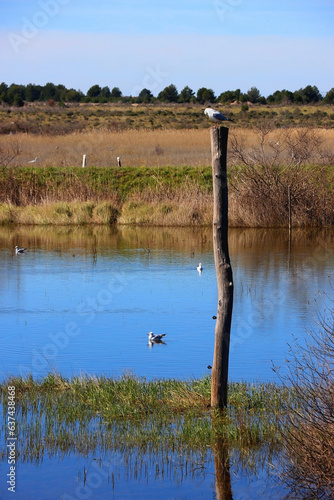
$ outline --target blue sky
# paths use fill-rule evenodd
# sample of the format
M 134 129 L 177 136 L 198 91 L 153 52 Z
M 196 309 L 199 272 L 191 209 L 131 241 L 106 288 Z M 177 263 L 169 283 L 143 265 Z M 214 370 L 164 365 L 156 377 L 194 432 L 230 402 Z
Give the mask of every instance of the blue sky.
M 222 91 L 240 88 L 245 93 L 251 86 L 255 86 L 266 96 L 278 89 L 296 90 L 307 85 L 316 85 L 322 93 L 334 87 L 334 59 L 332 55 L 334 47 L 334 1 L 329 0 L 167 0 L 160 2 L 149 0 L 0 0 L 0 82 L 25 84 L 34 83 L 43 85 L 48 82 L 59 83 L 85 92 L 94 84 L 120 88 L 124 95 L 137 95 L 142 88 L 148 88 L 155 94 L 173 82 L 180 91 L 187 84 L 196 92 L 202 86 L 212 88 L 218 96 Z

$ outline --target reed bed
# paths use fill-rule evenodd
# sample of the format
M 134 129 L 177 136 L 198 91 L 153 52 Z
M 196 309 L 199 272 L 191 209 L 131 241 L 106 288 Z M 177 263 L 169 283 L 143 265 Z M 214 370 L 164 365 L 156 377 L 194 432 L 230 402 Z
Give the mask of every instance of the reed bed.
M 75 377 L 69 380 L 53 373 L 41 380 L 34 380 L 32 376 L 11 378 L 3 382 L 0 387 L 2 403 L 6 408 L 7 386 L 15 386 L 17 419 L 17 429 L 23 434 L 19 438 L 22 454 L 31 455 L 41 453 L 43 447 L 56 447 L 69 450 L 94 449 L 110 439 L 114 446 L 148 448 L 158 450 L 167 447 L 201 449 L 214 445 L 223 439 L 232 447 L 248 449 L 253 446 L 267 445 L 274 448 L 279 445 L 280 426 L 285 414 L 285 405 L 292 396 L 288 390 L 273 384 L 259 384 L 233 383 L 229 385 L 229 406 L 226 412 L 210 411 L 210 377 L 191 381 L 159 380 L 149 381 L 129 375 L 114 380 L 104 377 Z M 28 449 L 33 442 L 34 449 Z
M 17 224 L 128 224 L 166 226 L 208 226 L 212 224 L 213 203 L 211 167 L 164 167 L 159 169 L 141 168 L 108 169 L 104 168 L 49 169 L 25 168 L 7 169 L 0 174 L 0 220 L 2 224 L 12 223 Z M 292 223 L 294 227 L 331 226 L 334 222 L 333 192 L 334 188 L 334 172 L 332 166 L 270 167 L 246 166 L 240 169 L 232 167 L 229 171 L 229 223 L 231 227 L 287 227 L 289 219 L 288 188 L 292 194 Z
M 73 167 L 82 165 L 83 155 L 87 156 L 87 166 L 110 167 L 117 167 L 117 157 L 121 158 L 122 166 L 131 167 L 150 167 L 179 166 L 186 165 L 190 167 L 207 166 L 211 164 L 209 123 L 206 129 L 198 129 L 126 130 L 118 132 L 103 129 L 52 136 L 43 134 L 33 135 L 19 132 L 11 135 L 0 135 L 0 166 L 24 166 L 37 157 L 35 166 L 52 167 Z M 333 163 L 334 151 L 334 129 L 277 129 L 272 127 L 272 122 L 259 122 L 254 128 L 234 128 L 230 126 L 231 137 L 236 137 L 243 145 L 247 155 L 258 145 L 262 125 L 271 128 L 266 137 L 265 149 L 272 150 L 272 145 L 281 144 L 280 161 L 284 162 L 289 156 L 289 151 L 284 149 L 284 139 L 289 131 L 292 135 L 301 130 L 311 130 L 318 135 L 323 144 L 324 158 L 318 158 L 317 162 Z M 230 154 L 229 165 L 239 163 Z

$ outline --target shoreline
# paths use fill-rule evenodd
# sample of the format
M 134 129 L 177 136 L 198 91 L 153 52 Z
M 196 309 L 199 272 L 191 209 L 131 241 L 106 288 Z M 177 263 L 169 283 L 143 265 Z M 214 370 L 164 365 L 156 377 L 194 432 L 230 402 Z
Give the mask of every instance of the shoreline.
M 56 227 L 63 226 L 74 227 L 97 226 L 120 227 L 125 226 L 179 228 L 208 228 L 212 227 L 213 207 L 213 201 L 210 196 L 206 196 L 206 200 L 198 208 L 196 200 L 181 204 L 178 200 L 158 203 L 141 201 L 133 202 L 134 201 L 125 202 L 121 207 L 107 201 L 97 202 L 93 201 L 79 202 L 57 202 L 37 205 L 17 206 L 10 203 L 0 203 L 0 226 L 7 227 L 52 226 Z M 233 217 L 233 206 L 229 208 L 232 215 L 229 219 L 229 228 L 249 228 L 278 229 L 289 228 L 288 217 L 285 222 L 281 220 L 276 223 L 271 220 L 253 220 L 245 215 L 244 220 L 240 217 Z M 309 220 L 307 224 L 304 220 L 292 220 L 292 228 L 301 228 L 306 229 L 317 228 L 334 228 L 334 220 L 327 223 Z

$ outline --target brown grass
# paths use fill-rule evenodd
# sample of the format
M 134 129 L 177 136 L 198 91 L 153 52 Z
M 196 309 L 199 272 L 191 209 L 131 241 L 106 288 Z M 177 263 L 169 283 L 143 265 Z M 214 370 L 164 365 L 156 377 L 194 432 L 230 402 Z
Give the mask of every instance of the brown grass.
M 165 189 L 161 190 L 148 188 L 143 192 L 138 192 L 131 195 L 123 205 L 121 214 L 118 220 L 119 223 L 124 224 L 154 225 L 159 226 L 206 226 L 212 224 L 213 210 L 213 204 L 212 195 L 204 192 L 194 185 L 189 183 L 181 188 L 173 189 Z
M 186 165 L 191 166 L 211 165 L 209 124 L 207 129 L 177 130 L 126 130 L 121 132 L 103 131 L 94 131 L 57 136 L 41 135 L 33 135 L 18 133 L 9 136 L 0 135 L 0 166 L 19 166 L 26 165 L 37 156 L 36 166 L 81 166 L 83 155 L 87 155 L 87 166 L 117 166 L 116 157 L 120 156 L 123 166 L 146 166 L 153 167 Z M 259 144 L 259 130 L 253 129 L 233 129 L 231 125 L 230 142 L 235 136 L 243 147 L 247 155 Z M 334 155 L 334 129 L 312 129 L 323 142 L 324 157 L 316 161 L 333 161 Z M 284 145 L 284 139 L 288 131 L 276 129 L 271 131 L 266 137 L 265 149 L 269 151 L 278 141 L 281 145 L 280 159 L 284 161 L 289 153 L 288 149 Z M 237 159 L 230 155 L 229 163 L 238 163 Z
M 0 204 L 0 220 L 2 224 L 42 225 L 71 225 L 94 224 L 112 224 L 117 221 L 118 213 L 118 208 L 113 203 L 88 201 L 89 202 L 74 202 L 68 203 L 64 202 L 50 203 L 44 203 L 36 205 L 22 206 L 17 206 L 9 203 L 5 204 Z

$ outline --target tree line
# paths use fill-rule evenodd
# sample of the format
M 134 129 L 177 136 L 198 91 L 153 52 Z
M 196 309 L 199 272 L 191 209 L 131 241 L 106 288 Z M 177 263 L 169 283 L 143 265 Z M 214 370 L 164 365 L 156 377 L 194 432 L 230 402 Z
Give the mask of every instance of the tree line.
M 145 103 L 157 102 L 178 103 L 230 103 L 234 102 L 268 104 L 313 104 L 321 102 L 328 104 L 334 104 L 334 87 L 323 96 L 317 87 L 309 85 L 293 92 L 285 89 L 276 91 L 266 97 L 262 96 L 257 87 L 252 87 L 244 94 L 240 89 L 224 91 L 217 97 L 212 89 L 203 87 L 195 92 L 187 85 L 179 93 L 174 83 L 167 86 L 155 97 L 149 89 L 143 88 L 138 96 L 124 96 L 118 87 L 109 88 L 108 86 L 102 87 L 97 84 L 90 87 L 85 95 L 81 90 L 67 89 L 64 85 L 49 83 L 43 86 L 32 84 L 25 85 L 15 84 L 8 85 L 3 82 L 0 86 L 0 104 L 22 107 L 25 102 L 46 102 L 50 104 L 71 102 L 84 103 L 90 102 L 95 103 L 120 102 Z

